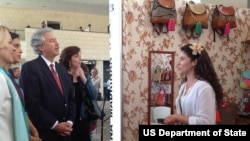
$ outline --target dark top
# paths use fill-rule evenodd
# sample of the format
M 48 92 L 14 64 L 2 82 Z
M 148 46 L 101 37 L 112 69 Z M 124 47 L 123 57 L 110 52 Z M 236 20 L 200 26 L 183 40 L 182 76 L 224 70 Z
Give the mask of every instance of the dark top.
M 24 101 L 24 97 L 22 88 L 20 86 L 17 81 L 16 81 L 12 70 L 10 68 L 9 72 L 10 72 L 9 76 L 11 79 L 15 87 L 20 98 L 21 102 L 23 105 L 24 106 L 25 106 Z
M 72 85 L 74 85 L 74 89 L 75 93 L 74 92 L 76 107 L 76 115 L 75 120 L 76 122 L 81 119 L 80 116 L 80 111 L 83 100 L 82 91 L 81 86 L 79 85 L 82 85 L 78 83 L 80 82 L 77 82 Z

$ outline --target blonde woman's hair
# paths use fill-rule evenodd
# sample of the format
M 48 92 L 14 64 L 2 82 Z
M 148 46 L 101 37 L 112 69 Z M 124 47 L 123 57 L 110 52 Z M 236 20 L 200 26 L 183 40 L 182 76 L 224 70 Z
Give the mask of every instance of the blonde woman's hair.
M 8 43 L 9 42 L 7 36 L 8 38 L 9 31 L 8 27 L 4 26 L 1 26 L 0 24 L 0 48 L 4 48 Z

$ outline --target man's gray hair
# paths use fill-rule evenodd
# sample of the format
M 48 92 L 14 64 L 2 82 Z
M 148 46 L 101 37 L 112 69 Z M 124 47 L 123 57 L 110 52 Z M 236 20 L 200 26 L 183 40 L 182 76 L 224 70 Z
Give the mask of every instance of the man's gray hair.
M 49 33 L 53 31 L 52 28 L 46 27 L 47 28 L 43 28 L 38 30 L 32 35 L 31 40 L 31 45 L 36 55 L 37 54 L 41 54 L 40 49 L 39 51 L 38 46 L 44 44 L 45 40 L 43 36 L 45 33 Z

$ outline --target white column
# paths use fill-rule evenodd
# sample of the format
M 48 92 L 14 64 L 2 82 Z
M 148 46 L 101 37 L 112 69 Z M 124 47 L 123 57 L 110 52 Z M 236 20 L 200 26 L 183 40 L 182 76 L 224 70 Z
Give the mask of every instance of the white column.
M 122 126 L 122 0 L 109 0 L 109 13 L 110 33 L 110 49 L 111 67 L 112 91 L 111 96 L 112 94 L 112 99 L 110 100 L 111 108 L 111 112 L 110 123 L 112 127 L 112 135 L 111 139 L 114 141 L 122 141 L 122 134 L 121 130 Z

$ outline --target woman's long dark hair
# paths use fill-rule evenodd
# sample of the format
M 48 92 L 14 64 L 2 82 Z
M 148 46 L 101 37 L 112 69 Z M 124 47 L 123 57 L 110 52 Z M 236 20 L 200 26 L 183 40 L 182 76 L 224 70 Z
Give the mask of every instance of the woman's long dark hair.
M 196 58 L 197 59 L 197 63 L 195 66 L 194 70 L 196 78 L 200 80 L 204 80 L 208 82 L 212 87 L 215 92 L 217 107 L 219 107 L 223 97 L 223 89 L 219 81 L 218 77 L 216 73 L 212 62 L 206 50 L 202 50 L 200 54 L 198 52 L 196 56 L 192 54 L 193 50 L 189 47 L 193 44 L 187 44 L 181 47 L 181 51 L 183 51 L 193 62 Z M 186 77 L 185 80 L 183 81 L 186 81 Z

